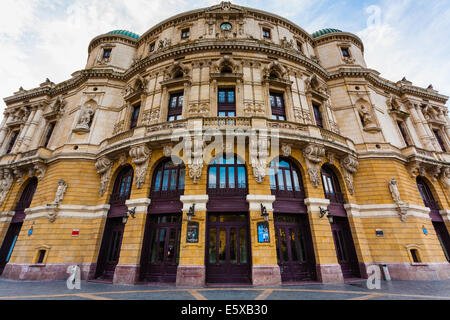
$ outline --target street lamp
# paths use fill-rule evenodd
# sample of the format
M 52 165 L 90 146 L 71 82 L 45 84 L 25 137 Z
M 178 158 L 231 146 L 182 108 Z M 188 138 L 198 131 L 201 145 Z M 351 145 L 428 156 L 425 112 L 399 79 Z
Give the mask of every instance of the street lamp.
M 269 219 L 269 213 L 268 213 L 266 208 L 261 202 L 261 215 L 264 219 L 267 223 Z
M 320 211 L 320 218 L 323 218 L 327 213 L 327 217 L 331 225 L 334 221 L 333 216 L 330 214 L 328 209 L 324 209 L 321 207 L 319 207 Z
M 136 207 L 135 207 L 131 209 L 128 209 L 125 213 L 125 214 L 122 219 L 123 224 L 126 224 L 128 220 L 129 217 L 127 216 L 130 215 L 134 220 L 135 216 L 135 213 Z
M 195 215 L 195 202 L 189 209 L 189 211 L 187 213 L 187 218 L 189 222 L 191 221 L 192 217 L 196 216 Z

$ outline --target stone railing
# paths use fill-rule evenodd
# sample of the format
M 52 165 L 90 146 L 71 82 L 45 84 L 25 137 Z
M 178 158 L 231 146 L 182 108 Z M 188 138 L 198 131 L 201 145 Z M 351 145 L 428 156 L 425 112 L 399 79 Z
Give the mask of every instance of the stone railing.
M 112 137 L 108 140 L 108 145 L 111 145 L 120 141 L 123 140 L 127 139 L 132 137 L 134 133 L 134 130 L 129 130 L 124 132 L 123 132 L 116 135 Z
M 217 129 L 226 128 L 237 128 L 246 127 L 250 128 L 252 125 L 251 119 L 250 118 L 240 117 L 215 117 L 211 118 L 203 118 L 203 127 L 208 128 L 219 128 Z
M 347 143 L 346 138 L 340 135 L 328 130 L 322 128 L 320 129 L 323 139 L 328 140 L 333 142 L 342 144 L 346 145 Z

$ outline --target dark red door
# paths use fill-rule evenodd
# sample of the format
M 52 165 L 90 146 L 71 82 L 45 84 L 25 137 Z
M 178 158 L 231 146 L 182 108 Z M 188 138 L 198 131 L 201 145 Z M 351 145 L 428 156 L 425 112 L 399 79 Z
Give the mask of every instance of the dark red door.
M 208 214 L 206 248 L 206 283 L 250 283 L 251 279 L 251 264 L 248 217 L 248 214 Z
M 28 183 L 23 192 L 19 201 L 16 205 L 15 210 L 15 214 L 12 219 L 4 240 L 0 249 L 0 276 L 3 271 L 5 266 L 9 261 L 21 230 L 21 229 L 25 215 L 24 210 L 30 206 L 35 192 L 36 190 L 38 181 L 37 178 L 31 178 Z
M 316 276 L 315 269 L 315 259 L 312 244 L 312 239 L 309 227 L 308 215 L 282 214 L 275 214 L 275 228 L 277 248 L 277 259 L 280 269 L 281 277 L 283 282 L 289 282 L 315 280 Z
M 436 233 L 437 236 L 446 257 L 447 261 L 449 261 L 450 263 L 450 236 L 446 226 L 444 222 L 434 222 L 433 220 L 433 225 L 435 229 Z
M 109 218 L 106 222 L 104 235 L 102 243 L 101 252 L 98 265 L 96 278 L 107 280 L 112 280 L 113 278 L 115 269 L 119 259 L 122 240 L 123 237 L 124 225 L 121 217 L 117 218 Z
M 341 267 L 344 278 L 351 278 L 355 277 L 359 279 L 360 275 L 359 265 L 349 223 L 347 218 L 334 216 L 334 221 L 331 225 L 332 232 L 338 261 Z
M 181 234 L 181 214 L 176 214 L 172 215 L 150 215 L 147 220 L 146 233 L 146 239 L 144 239 L 144 246 L 141 267 L 141 280 L 152 282 L 157 282 L 168 283 L 176 281 L 177 268 L 179 263 L 180 244 Z

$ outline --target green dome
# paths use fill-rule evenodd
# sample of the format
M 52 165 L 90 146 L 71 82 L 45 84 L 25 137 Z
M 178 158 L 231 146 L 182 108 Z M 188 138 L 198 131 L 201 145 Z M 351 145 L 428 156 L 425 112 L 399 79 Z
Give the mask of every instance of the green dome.
M 129 31 L 125 30 L 114 30 L 107 33 L 108 34 L 118 34 L 123 35 L 136 39 L 136 40 L 139 39 L 140 36 L 139 35 Z
M 325 28 L 327 29 L 324 29 L 317 31 L 312 34 L 312 37 L 315 38 L 319 37 L 323 35 L 338 32 L 342 32 L 341 30 L 329 28 Z

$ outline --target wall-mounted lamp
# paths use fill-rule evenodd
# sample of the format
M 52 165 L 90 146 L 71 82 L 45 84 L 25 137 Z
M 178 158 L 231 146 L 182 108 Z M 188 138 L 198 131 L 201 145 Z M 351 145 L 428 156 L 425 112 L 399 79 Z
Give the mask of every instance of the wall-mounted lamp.
M 189 211 L 187 213 L 187 217 L 188 221 L 191 221 L 192 217 L 196 216 L 195 215 L 195 202 L 189 209 Z
M 334 221 L 332 214 L 331 216 L 328 209 L 324 209 L 321 207 L 319 207 L 320 211 L 320 218 L 323 218 L 327 213 L 327 217 L 330 223 L 333 223 Z
M 129 216 L 127 215 L 130 215 L 134 220 L 135 216 L 135 213 L 136 207 L 135 207 L 131 209 L 128 209 L 125 213 L 125 214 L 122 219 L 123 224 L 126 224 L 128 220 Z
M 267 222 L 269 219 L 269 213 L 268 213 L 266 208 L 261 202 L 261 215 L 264 219 Z

